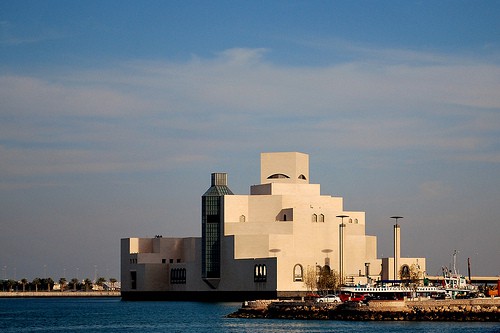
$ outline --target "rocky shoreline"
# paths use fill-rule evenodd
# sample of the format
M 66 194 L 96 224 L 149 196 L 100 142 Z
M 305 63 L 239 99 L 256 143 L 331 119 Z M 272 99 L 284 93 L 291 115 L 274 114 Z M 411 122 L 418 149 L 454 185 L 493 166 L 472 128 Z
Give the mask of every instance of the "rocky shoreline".
M 496 322 L 500 321 L 500 297 L 490 299 L 452 300 L 412 300 L 390 301 L 372 301 L 367 304 L 350 302 L 342 304 L 308 302 L 272 301 L 261 301 L 245 302 L 242 307 L 235 312 L 227 316 L 231 318 L 256 318 L 279 319 L 324 320 L 375 321 L 483 321 Z

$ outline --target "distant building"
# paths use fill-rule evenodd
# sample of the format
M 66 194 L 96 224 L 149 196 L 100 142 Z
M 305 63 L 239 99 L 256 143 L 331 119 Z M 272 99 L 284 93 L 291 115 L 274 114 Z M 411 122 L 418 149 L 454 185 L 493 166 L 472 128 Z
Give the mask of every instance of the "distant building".
M 121 240 L 121 290 L 123 299 L 220 300 L 244 300 L 306 295 L 305 274 L 308 269 L 331 269 L 337 271 L 346 283 L 360 283 L 394 277 L 394 260 L 377 258 L 377 237 L 365 234 L 365 213 L 360 211 L 344 211 L 343 198 L 320 194 L 320 184 L 309 184 L 309 155 L 297 152 L 261 153 L 261 184 L 251 186 L 249 195 L 236 195 L 228 188 L 226 173 L 212 173 L 211 186 L 202 196 L 202 237 L 172 238 L 157 236 L 153 238 L 127 238 Z M 399 258 L 399 240 L 397 266 L 418 264 L 421 271 L 425 271 L 425 258 Z

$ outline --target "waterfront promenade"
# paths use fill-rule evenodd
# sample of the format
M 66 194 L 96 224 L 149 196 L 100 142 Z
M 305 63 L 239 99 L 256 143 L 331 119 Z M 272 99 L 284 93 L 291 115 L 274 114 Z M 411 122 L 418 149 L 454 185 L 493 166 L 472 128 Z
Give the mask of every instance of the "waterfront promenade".
M 63 291 L 65 292 L 57 291 L 41 291 L 35 292 L 29 291 L 25 292 L 19 291 L 13 291 L 11 292 L 0 292 L 0 298 L 28 298 L 43 297 L 47 298 L 70 297 L 120 297 L 121 295 L 120 291 L 91 291 L 87 292 L 81 291 L 73 292 L 75 291 Z

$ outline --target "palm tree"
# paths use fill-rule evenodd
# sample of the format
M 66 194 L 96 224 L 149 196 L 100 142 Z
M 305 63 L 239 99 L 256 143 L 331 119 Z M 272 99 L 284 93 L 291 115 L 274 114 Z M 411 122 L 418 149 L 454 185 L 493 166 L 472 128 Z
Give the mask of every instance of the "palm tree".
M 63 277 L 59 279 L 59 283 L 61 287 L 60 291 L 61 290 L 62 293 L 64 291 L 64 287 L 65 287 L 67 281 L 66 278 Z
M 35 291 L 38 292 L 38 286 L 41 285 L 42 282 L 40 278 L 35 278 L 32 282 L 35 286 Z
M 13 291 L 13 287 L 15 286 L 17 282 L 14 280 L 10 279 L 6 281 L 8 282 L 7 283 L 8 291 Z
M 90 279 L 86 278 L 83 283 L 84 283 L 85 287 L 85 291 L 87 291 L 87 293 L 92 286 L 92 283 Z
M 26 278 L 22 278 L 24 279 L 21 279 L 22 289 L 23 287 L 23 292 L 25 292 L 25 287 L 28 282 Z
M 115 284 L 117 281 L 118 280 L 114 278 L 110 278 L 109 280 L 111 284 L 111 289 L 114 290 L 115 290 Z
M 77 291 L 76 290 L 79 280 L 76 278 L 72 278 L 74 279 L 71 279 L 70 283 L 71 283 L 73 287 L 73 291 Z
M 105 281 L 106 283 L 106 279 L 103 277 L 99 277 L 96 282 L 95 282 L 97 286 L 99 286 L 102 290 L 102 287 L 104 283 Z
M 52 278 L 49 278 L 45 279 L 45 280 L 47 284 L 47 291 L 49 291 L 50 292 L 52 287 L 54 284 L 54 282 Z

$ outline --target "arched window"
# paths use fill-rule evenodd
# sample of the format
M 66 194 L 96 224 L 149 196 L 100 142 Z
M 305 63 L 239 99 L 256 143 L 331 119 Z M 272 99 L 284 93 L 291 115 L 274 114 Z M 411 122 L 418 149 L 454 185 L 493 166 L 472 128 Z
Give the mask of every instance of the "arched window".
M 303 281 L 303 269 L 302 265 L 298 264 L 297 263 L 294 267 L 293 274 L 293 278 L 295 282 L 299 282 Z
M 290 178 L 289 176 L 284 174 L 278 173 L 279 174 L 274 174 L 269 176 L 269 177 L 266 178 L 268 179 L 277 179 Z
M 354 223 L 357 224 L 359 223 L 357 217 L 355 220 L 354 218 Z
M 318 221 L 317 218 L 318 218 L 316 214 L 312 214 L 312 222 L 317 222 Z
M 241 222 L 245 222 L 246 220 L 246 219 L 245 215 L 241 215 L 239 218 L 240 223 Z
M 409 280 L 411 277 L 410 270 L 409 266 L 405 264 L 405 265 L 402 266 L 400 270 L 400 278 L 403 280 Z
M 324 222 L 325 220 L 324 221 L 324 216 L 325 215 L 321 214 L 319 216 L 319 222 Z
M 349 218 L 349 223 L 352 223 L 353 222 L 352 218 Z

